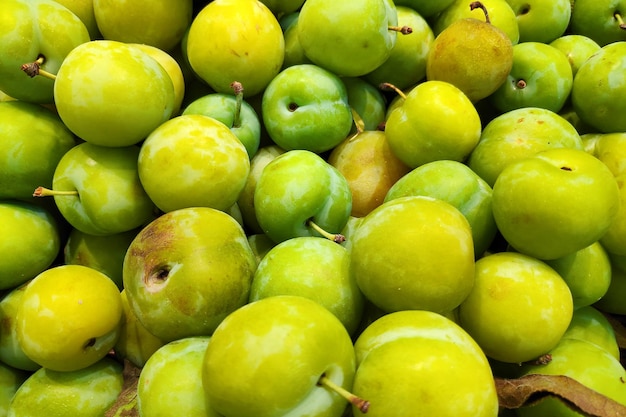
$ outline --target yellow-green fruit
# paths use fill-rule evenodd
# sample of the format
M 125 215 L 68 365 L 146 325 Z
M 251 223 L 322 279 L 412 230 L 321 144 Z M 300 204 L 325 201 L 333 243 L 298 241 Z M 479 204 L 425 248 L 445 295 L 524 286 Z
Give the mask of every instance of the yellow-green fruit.
M 281 28 L 276 18 L 264 4 L 256 0 L 216 0 L 211 2 L 200 11 L 191 24 L 187 40 L 187 56 L 190 64 L 195 73 L 218 93 L 233 93 L 230 84 L 234 81 L 242 82 L 245 96 L 252 96 L 262 91 L 282 67 L 284 56 L 284 40 Z
M 474 18 L 466 18 L 455 21 L 438 35 L 432 45 L 427 59 L 426 72 L 427 80 L 435 80 L 446 81 L 456 86 L 466 94 L 471 101 L 475 102 L 488 96 L 498 89 L 506 80 L 513 63 L 513 46 L 508 36 L 494 25 Z

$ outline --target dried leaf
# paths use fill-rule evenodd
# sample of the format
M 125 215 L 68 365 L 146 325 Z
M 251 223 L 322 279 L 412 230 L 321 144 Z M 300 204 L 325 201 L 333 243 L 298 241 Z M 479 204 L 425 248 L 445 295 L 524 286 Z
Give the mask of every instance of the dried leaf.
M 545 375 L 533 374 L 514 379 L 496 378 L 496 385 L 500 406 L 507 409 L 513 409 L 534 404 L 550 396 L 558 398 L 571 408 L 586 415 L 593 417 L 626 417 L 626 406 L 619 403 L 591 389 L 572 378 L 561 375 Z
M 139 413 L 137 407 L 137 388 L 139 376 L 141 370 L 129 361 L 125 359 L 123 372 L 124 380 L 123 388 L 116 401 L 108 411 L 106 412 L 104 417 L 139 417 Z

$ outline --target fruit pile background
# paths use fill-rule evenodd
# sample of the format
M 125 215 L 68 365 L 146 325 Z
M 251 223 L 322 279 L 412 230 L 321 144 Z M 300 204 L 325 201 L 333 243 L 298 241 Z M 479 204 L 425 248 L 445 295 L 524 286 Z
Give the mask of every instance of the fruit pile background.
M 626 415 L 626 104 L 626 30 L 624 1 L 586 0 L 341 0 L 4 0 L 0 1 L 0 351 L 0 416 L 219 416 L 427 416 L 610 417 Z

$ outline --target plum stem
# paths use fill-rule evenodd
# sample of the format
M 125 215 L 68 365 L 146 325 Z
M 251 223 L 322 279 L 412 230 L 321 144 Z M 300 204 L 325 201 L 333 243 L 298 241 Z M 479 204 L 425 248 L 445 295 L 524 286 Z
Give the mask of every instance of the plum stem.
M 521 79 L 516 82 L 516 86 L 518 89 L 522 89 L 526 88 L 527 84 L 527 82 L 525 80 Z
M 41 69 L 41 65 L 43 64 L 45 60 L 43 56 L 39 56 L 36 60 L 30 63 L 26 63 L 21 66 L 21 70 L 26 73 L 29 77 L 33 78 L 39 75 L 49 79 L 56 80 L 56 75 L 53 74 L 45 70 Z
M 347 400 L 347 401 L 355 406 L 363 413 L 367 413 L 370 405 L 369 401 L 363 399 L 348 391 L 328 378 L 324 373 L 318 381 L 318 385 L 324 386 L 329 389 L 337 393 Z
M 241 109 L 243 101 L 243 95 L 244 89 L 242 83 L 237 81 L 233 81 L 230 85 L 234 92 L 236 99 L 236 104 L 234 117 L 233 122 L 233 127 L 237 128 L 241 127 Z
M 53 190 L 40 186 L 35 189 L 35 190 L 33 194 L 33 197 L 37 197 L 58 196 L 76 196 L 78 195 L 78 191 L 74 190 L 70 191 L 63 191 Z
M 623 19 L 620 13 L 619 12 L 615 12 L 617 13 L 614 13 L 614 17 L 617 21 L 620 29 L 625 30 L 626 30 L 626 24 Z
M 396 92 L 402 99 L 406 99 L 406 96 L 403 91 L 396 86 L 391 83 L 385 82 L 382 83 L 378 85 L 381 90 L 392 90 Z
M 365 130 L 365 124 L 362 118 L 359 114 L 355 109 L 351 107 L 351 112 L 353 117 L 353 121 L 355 125 L 356 129 L 356 131 L 352 136 L 348 138 L 348 142 L 353 140 L 360 134 Z
M 486 8 L 482 2 L 478 1 L 473 1 L 469 6 L 471 11 L 476 10 L 474 9 L 479 8 L 484 12 L 485 18 L 486 23 L 490 24 L 491 23 L 487 8 Z
M 307 225 L 314 229 L 316 231 L 321 235 L 326 238 L 335 242 L 336 243 L 341 243 L 345 241 L 345 237 L 341 234 L 333 234 L 328 232 L 315 223 L 312 219 L 307 220 Z
M 389 26 L 388 29 L 389 30 L 398 32 L 404 35 L 410 34 L 414 31 L 413 30 L 411 27 L 404 25 L 406 26 Z

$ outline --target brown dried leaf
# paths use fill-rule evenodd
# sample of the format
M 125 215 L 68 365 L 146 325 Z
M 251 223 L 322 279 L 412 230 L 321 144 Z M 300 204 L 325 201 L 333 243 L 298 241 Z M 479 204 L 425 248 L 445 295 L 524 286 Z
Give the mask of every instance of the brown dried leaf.
M 125 359 L 123 373 L 124 379 L 124 383 L 121 391 L 116 401 L 108 411 L 106 412 L 104 417 L 139 417 L 139 413 L 137 407 L 137 388 L 139 376 L 141 370 L 129 361 Z
M 617 417 L 626 416 L 626 406 L 619 403 L 591 389 L 572 378 L 561 375 L 545 375 L 533 374 L 514 379 L 496 378 L 496 386 L 501 408 L 513 409 L 534 404 L 549 396 L 556 397 L 575 410 L 591 417 Z

